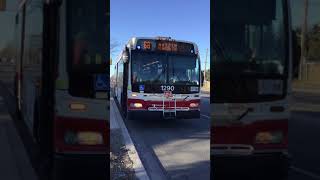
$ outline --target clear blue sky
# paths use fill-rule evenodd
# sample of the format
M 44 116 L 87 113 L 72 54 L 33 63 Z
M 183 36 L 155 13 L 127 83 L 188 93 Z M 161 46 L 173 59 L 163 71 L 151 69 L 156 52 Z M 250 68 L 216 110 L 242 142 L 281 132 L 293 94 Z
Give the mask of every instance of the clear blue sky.
M 111 55 L 114 64 L 116 58 L 125 44 L 131 37 L 136 36 L 150 37 L 157 36 L 169 36 L 178 40 L 186 40 L 194 42 L 198 44 L 203 64 L 204 62 L 207 48 L 209 48 L 207 68 L 210 67 L 210 10 L 210 0 L 128 0 L 111 0 L 111 10 L 110 14 L 111 26 L 110 32 L 111 39 L 111 43 L 115 41 L 119 43 L 120 46 L 118 47 L 116 52 Z M 111 75 L 113 72 L 114 66 L 111 66 Z M 204 64 L 201 67 L 204 68 Z

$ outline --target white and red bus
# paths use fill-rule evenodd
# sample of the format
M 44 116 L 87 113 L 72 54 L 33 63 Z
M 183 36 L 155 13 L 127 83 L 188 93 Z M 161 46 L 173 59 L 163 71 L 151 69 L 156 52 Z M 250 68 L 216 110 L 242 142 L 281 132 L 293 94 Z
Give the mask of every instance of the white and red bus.
M 168 37 L 158 37 L 152 38 L 138 37 L 134 37 L 126 44 L 118 59 L 115 69 L 116 75 L 116 83 L 114 89 L 114 95 L 116 100 L 119 104 L 122 111 L 129 119 L 133 119 L 141 117 L 164 118 L 200 118 L 200 89 L 201 83 L 200 58 L 198 48 L 195 43 L 175 40 Z
M 109 71 L 107 58 L 109 50 L 109 30 L 108 26 L 109 18 L 109 4 L 105 1 L 95 0 L 91 1 L 83 0 L 25 0 L 20 2 L 16 18 L 16 43 L 17 61 L 15 81 L 15 92 L 17 100 L 17 107 L 34 140 L 39 146 L 42 153 L 48 158 L 53 171 L 67 170 L 68 172 L 77 167 L 100 167 L 107 177 L 109 148 L 109 126 L 108 93 L 109 85 L 107 80 Z
M 214 2 L 212 30 L 213 45 L 212 69 L 211 110 L 212 115 L 211 138 L 211 152 L 213 172 L 233 169 L 245 172 L 259 170 L 266 172 L 278 172 L 286 176 L 288 168 L 288 121 L 290 117 L 289 103 L 291 82 L 292 60 L 290 6 L 288 0 L 223 0 Z

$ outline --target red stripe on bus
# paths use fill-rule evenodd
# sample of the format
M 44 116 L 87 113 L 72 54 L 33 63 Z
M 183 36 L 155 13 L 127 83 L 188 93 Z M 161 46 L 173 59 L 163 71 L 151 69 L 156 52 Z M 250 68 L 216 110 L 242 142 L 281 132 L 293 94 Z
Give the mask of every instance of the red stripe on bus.
M 139 99 L 128 99 L 128 110 L 134 110 L 139 109 L 146 110 L 150 107 L 154 107 L 154 104 L 157 107 L 162 107 L 163 105 L 163 101 L 146 101 Z M 190 107 L 190 104 L 193 103 L 198 103 L 200 107 L 200 100 L 198 99 L 194 99 L 196 100 L 182 101 L 177 101 L 176 104 L 177 107 Z M 164 104 L 166 109 L 170 107 L 174 107 L 175 106 L 174 101 L 169 101 L 171 102 L 165 102 Z M 142 104 L 142 108 L 136 108 L 129 106 L 134 103 L 140 103 Z M 199 107 L 197 108 L 189 108 L 192 109 L 198 109 Z

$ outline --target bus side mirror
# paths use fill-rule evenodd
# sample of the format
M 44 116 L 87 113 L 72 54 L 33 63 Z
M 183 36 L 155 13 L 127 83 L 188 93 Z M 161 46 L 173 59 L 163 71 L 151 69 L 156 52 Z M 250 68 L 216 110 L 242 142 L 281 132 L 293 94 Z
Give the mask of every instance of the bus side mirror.
M 299 67 L 301 55 L 301 49 L 299 45 L 299 41 L 298 37 L 297 32 L 293 30 L 292 33 L 292 45 L 291 43 L 292 47 L 292 74 L 294 78 L 297 78 L 299 73 Z
M 201 71 L 201 87 L 205 86 L 204 85 L 204 73 L 205 72 Z

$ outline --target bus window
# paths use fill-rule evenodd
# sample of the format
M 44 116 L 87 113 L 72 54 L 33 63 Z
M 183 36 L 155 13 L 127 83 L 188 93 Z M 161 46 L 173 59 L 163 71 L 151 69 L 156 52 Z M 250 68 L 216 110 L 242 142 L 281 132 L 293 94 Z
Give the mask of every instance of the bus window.
M 96 72 L 102 73 L 102 71 L 106 71 L 107 59 L 106 55 L 107 53 L 107 46 L 108 42 L 107 37 L 107 19 L 106 8 L 107 6 L 106 1 L 94 0 L 95 1 L 79 0 L 68 0 L 68 15 L 67 19 L 68 27 L 69 58 L 71 62 L 68 63 L 72 70 L 83 69 L 91 68 L 91 71 Z
M 135 83 L 142 83 L 140 84 L 149 83 L 158 83 L 156 84 L 166 83 L 166 56 L 163 54 L 158 54 L 150 53 L 146 54 L 144 53 L 137 52 L 133 53 L 133 58 L 136 61 L 132 61 L 132 82 Z
M 200 85 L 199 80 L 199 62 L 197 58 L 198 57 L 192 56 L 174 55 L 170 55 L 169 58 L 169 83 L 178 84 L 185 84 L 185 83 L 189 85 Z

